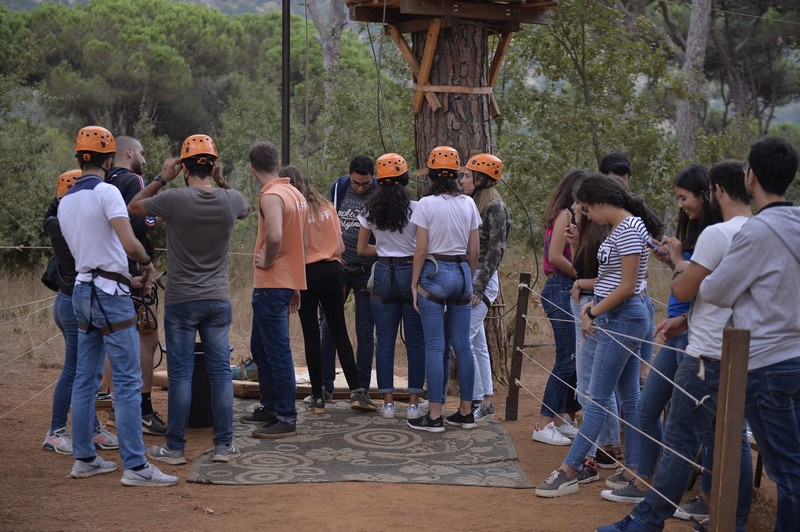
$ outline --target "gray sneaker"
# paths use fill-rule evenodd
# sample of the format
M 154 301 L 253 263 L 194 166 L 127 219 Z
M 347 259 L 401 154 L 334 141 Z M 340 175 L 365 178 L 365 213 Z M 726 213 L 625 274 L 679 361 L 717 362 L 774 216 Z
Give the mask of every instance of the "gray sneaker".
M 277 439 L 294 436 L 297 434 L 296 423 L 292 423 L 278 420 L 274 423 L 265 425 L 263 427 L 255 429 L 251 432 L 251 436 L 255 438 L 266 439 Z
M 707 505 L 704 501 L 701 496 L 696 496 L 674 512 L 674 517 L 684 520 L 693 520 L 691 519 L 702 520 L 708 518 L 709 514 L 709 509 Z
M 107 450 L 119 449 L 119 445 L 117 436 L 108 431 L 102 424 L 93 432 L 93 442 L 96 448 Z
M 478 406 L 473 410 L 474 418 L 476 423 L 480 422 L 485 421 L 493 417 L 494 413 L 494 408 L 492 404 L 486 405 L 482 404 Z
M 143 469 L 138 471 L 131 469 L 126 469 L 122 475 L 121 483 L 126 486 L 151 486 L 155 487 L 168 486 L 172 486 L 178 483 L 179 479 L 175 476 L 165 474 L 152 464 L 147 463 Z
M 641 490 L 636 486 L 634 481 L 630 481 L 630 483 L 624 487 L 611 490 L 601 490 L 601 497 L 606 500 L 614 502 L 627 503 L 635 503 L 637 504 L 645 498 L 647 492 Z
M 117 467 L 116 463 L 104 460 L 103 458 L 96 456 L 92 462 L 88 463 L 78 460 L 76 460 L 70 473 L 70 476 L 74 478 L 87 478 L 96 475 L 108 473 L 115 471 Z
M 629 484 L 630 480 L 624 476 L 624 468 L 618 468 L 616 473 L 610 476 L 606 480 L 606 485 L 613 490 L 614 489 L 623 488 Z
M 332 403 L 332 392 L 323 387 L 322 390 L 322 396 L 325 402 Z M 314 395 L 307 395 L 302 401 L 307 404 L 311 404 Z
M 241 456 L 241 452 L 237 445 L 232 441 L 230 445 L 219 444 L 215 445 L 214 452 L 211 460 L 214 462 L 228 462 L 233 459 Z
M 535 491 L 535 496 L 550 498 L 558 497 L 570 494 L 577 493 L 579 488 L 577 479 L 568 479 L 566 473 L 560 469 L 552 472 L 550 476 L 542 483 L 536 486 Z
M 365 390 L 362 388 L 352 392 L 350 397 L 351 409 L 367 412 L 373 412 L 378 410 L 377 406 L 371 399 Z
M 161 446 L 154 445 L 147 449 L 146 453 L 149 458 L 169 464 L 174 465 L 179 465 L 187 463 L 183 450 L 171 450 L 167 445 Z

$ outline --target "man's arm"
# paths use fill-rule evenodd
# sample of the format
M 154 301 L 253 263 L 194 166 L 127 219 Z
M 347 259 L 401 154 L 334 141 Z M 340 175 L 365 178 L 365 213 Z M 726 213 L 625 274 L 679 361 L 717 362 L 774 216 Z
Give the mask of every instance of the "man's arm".
M 746 230 L 748 225 L 752 223 L 755 219 L 746 223 L 742 228 L 733 238 L 728 252 L 714 272 L 705 279 L 699 291 L 705 300 L 714 305 L 725 308 L 732 308 L 734 304 L 739 298 L 755 281 L 763 273 L 756 262 L 768 259 L 772 250 L 763 248 L 761 244 L 764 239 L 758 239 L 756 234 L 751 235 Z M 770 245 L 769 241 L 764 241 L 764 247 Z
M 282 199 L 278 196 L 274 194 L 265 194 L 260 197 L 259 204 L 263 216 L 265 229 L 265 240 L 260 246 L 263 251 L 263 257 L 257 260 L 256 266 L 263 269 L 268 269 L 272 266 L 279 255 L 282 241 L 282 231 L 284 204 Z
M 160 189 L 177 176 L 181 168 L 180 159 L 175 158 L 165 160 L 162 166 L 161 174 L 150 183 L 133 198 L 128 205 L 128 211 L 131 216 L 145 216 L 148 214 L 144 206 L 144 200 L 153 197 Z
M 679 300 L 683 302 L 693 300 L 698 292 L 702 282 L 712 271 L 694 262 L 686 260 L 676 263 L 671 287 L 673 295 Z
M 218 161 L 215 161 L 211 176 L 212 178 L 219 188 L 230 190 L 234 190 L 222 175 L 220 166 Z M 250 214 L 251 206 L 244 196 L 239 193 L 244 203 L 244 210 L 236 218 L 240 220 L 246 218 Z

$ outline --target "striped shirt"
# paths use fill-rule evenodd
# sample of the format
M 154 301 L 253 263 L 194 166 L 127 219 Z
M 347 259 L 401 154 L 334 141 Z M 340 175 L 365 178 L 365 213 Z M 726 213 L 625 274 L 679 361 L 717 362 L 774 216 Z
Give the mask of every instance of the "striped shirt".
M 601 299 L 606 297 L 621 284 L 621 268 L 623 256 L 637 254 L 641 255 L 637 276 L 635 294 L 639 294 L 642 289 L 648 267 L 649 253 L 645 243 L 650 237 L 643 221 L 638 217 L 631 216 L 624 219 L 603 242 L 599 248 L 597 256 L 599 265 L 598 275 L 594 290 L 595 296 Z

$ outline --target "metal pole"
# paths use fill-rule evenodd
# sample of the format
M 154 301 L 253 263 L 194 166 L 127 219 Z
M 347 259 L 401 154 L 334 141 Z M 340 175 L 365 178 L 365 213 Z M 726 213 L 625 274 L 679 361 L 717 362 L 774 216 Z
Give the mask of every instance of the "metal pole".
M 281 92 L 282 114 L 281 164 L 284 166 L 290 164 L 290 69 L 290 23 L 291 19 L 290 6 L 290 0 L 283 0 L 282 5 L 282 75 Z

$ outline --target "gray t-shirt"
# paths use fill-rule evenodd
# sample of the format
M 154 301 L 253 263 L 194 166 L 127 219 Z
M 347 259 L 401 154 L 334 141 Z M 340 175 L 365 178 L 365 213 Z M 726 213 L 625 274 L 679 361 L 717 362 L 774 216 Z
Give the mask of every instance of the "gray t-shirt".
M 374 187 L 364 194 L 360 195 L 355 192 L 352 187 L 348 186 L 346 193 L 338 209 L 342 232 L 342 236 L 345 248 L 342 258 L 350 265 L 369 264 L 375 261 L 375 258 L 359 256 L 357 252 L 357 246 L 360 228 L 360 223 L 358 219 L 364 204 L 369 197 L 374 191 Z
M 248 208 L 247 202 L 237 190 L 214 188 L 208 192 L 195 187 L 183 187 L 164 191 L 153 197 L 145 200 L 144 205 L 147 215 L 162 217 L 167 223 L 167 283 L 165 302 L 167 306 L 186 302 L 202 300 L 229 300 L 227 270 L 227 257 L 229 242 L 235 220 L 246 215 Z

